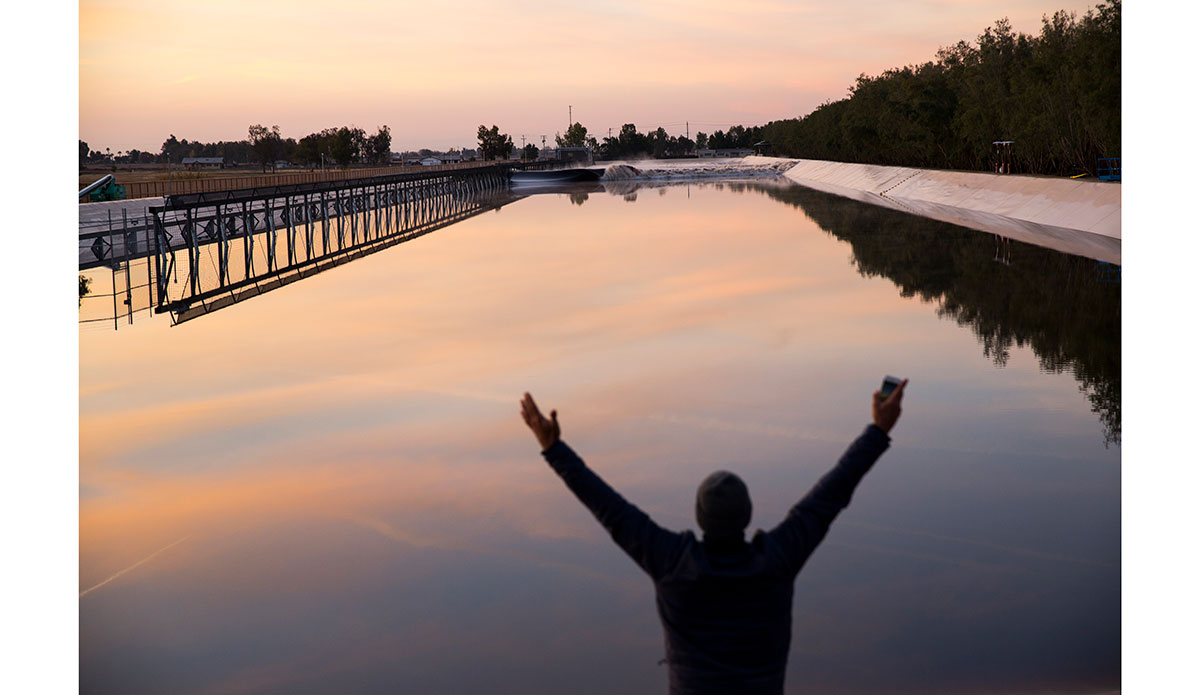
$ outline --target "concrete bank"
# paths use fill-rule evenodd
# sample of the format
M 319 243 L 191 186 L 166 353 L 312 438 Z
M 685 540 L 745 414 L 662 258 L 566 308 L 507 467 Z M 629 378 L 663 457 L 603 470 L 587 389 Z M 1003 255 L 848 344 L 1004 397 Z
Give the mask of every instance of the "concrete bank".
M 1012 239 L 1115 264 L 1121 264 L 1121 185 L 1115 182 L 1083 181 L 1061 178 L 918 169 L 800 159 L 785 175 L 801 185 L 846 197 L 1008 237 Z M 746 157 L 747 163 L 779 161 L 769 157 Z

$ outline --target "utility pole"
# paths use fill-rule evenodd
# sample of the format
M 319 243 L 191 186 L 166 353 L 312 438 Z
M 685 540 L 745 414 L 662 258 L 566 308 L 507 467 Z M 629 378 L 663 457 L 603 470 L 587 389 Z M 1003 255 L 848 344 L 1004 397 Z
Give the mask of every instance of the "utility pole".
M 685 138 L 690 140 L 690 122 L 686 121 L 685 122 Z
M 569 116 L 568 129 L 564 133 L 564 138 L 569 132 L 570 128 L 573 124 L 572 109 L 571 105 L 569 105 Z

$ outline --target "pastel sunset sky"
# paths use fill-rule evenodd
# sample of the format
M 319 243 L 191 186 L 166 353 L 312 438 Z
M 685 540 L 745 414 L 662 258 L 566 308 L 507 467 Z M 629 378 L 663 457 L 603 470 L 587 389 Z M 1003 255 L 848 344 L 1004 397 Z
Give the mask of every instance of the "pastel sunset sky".
M 244 139 L 249 123 L 279 124 L 285 137 L 300 137 L 326 127 L 354 124 L 370 132 L 386 123 L 393 132 L 393 150 L 474 146 L 477 126 L 484 123 L 537 143 L 566 129 L 569 104 L 576 119 L 599 138 L 631 121 L 644 131 L 661 125 L 671 133 L 706 131 L 803 115 L 825 100 L 842 98 L 857 75 L 930 60 L 939 47 L 974 38 L 995 21 L 1007 16 L 1019 32 L 1039 33 L 1042 16 L 1063 9 L 1081 14 L 1095 3 L 1067 0 L 923 0 L 905 3 L 870 0 L 614 1 L 588 4 L 539 0 L 444 0 L 437 2 L 230 0 L 81 0 L 79 32 L 80 138 L 97 148 L 158 150 L 168 135 L 203 141 Z

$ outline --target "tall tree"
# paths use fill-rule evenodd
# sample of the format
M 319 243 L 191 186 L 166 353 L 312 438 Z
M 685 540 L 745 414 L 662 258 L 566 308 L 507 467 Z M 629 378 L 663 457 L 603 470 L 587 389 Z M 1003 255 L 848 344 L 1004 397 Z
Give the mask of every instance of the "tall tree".
M 276 162 L 283 154 L 283 141 L 279 126 L 275 125 L 269 128 L 260 124 L 250 125 L 248 131 L 250 144 L 264 171 L 268 169 L 275 172 Z
M 330 154 L 338 165 L 345 168 L 351 163 L 360 159 L 362 151 L 362 146 L 365 141 L 365 134 L 363 130 L 352 126 L 348 127 L 343 126 L 332 133 L 330 140 Z
M 493 125 L 490 129 L 483 125 L 480 125 L 477 133 L 481 151 L 485 161 L 500 158 L 507 159 L 513 150 L 513 143 L 511 138 L 508 134 L 500 133 L 497 126 Z
M 558 147 L 580 147 L 585 146 L 587 139 L 587 128 L 577 122 L 569 126 L 565 136 L 556 134 L 555 139 Z
M 380 164 L 387 164 L 390 160 L 391 135 L 388 125 L 379 126 L 378 132 L 367 139 L 367 145 L 368 157 L 371 163 Z

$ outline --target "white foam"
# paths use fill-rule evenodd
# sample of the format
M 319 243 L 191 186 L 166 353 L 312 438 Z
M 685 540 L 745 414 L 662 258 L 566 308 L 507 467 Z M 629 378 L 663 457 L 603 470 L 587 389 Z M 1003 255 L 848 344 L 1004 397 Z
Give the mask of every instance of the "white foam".
M 676 181 L 704 179 L 718 179 L 763 178 L 780 176 L 795 164 L 795 160 L 780 159 L 767 162 L 760 161 L 748 162 L 739 158 L 719 160 L 643 160 L 635 163 L 619 162 L 609 164 L 601 178 L 602 181 L 623 181 L 634 180 L 657 181 Z

